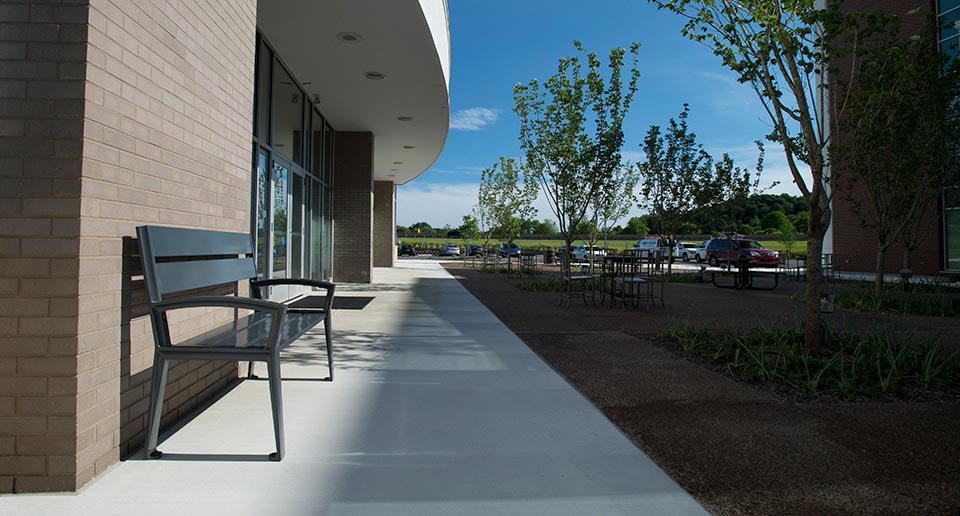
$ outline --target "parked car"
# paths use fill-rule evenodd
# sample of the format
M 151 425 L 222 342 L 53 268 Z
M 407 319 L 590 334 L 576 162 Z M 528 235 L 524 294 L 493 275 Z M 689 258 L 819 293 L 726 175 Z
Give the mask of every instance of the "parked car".
M 445 243 L 441 248 L 439 254 L 441 256 L 460 256 L 461 252 L 459 247 L 455 244 L 449 243 Z
M 465 248 L 464 252 L 466 256 L 483 256 L 484 252 L 483 247 L 477 244 L 468 244 Z
M 521 253 L 521 249 L 519 245 L 515 243 L 510 244 L 502 243 L 499 247 L 499 252 L 501 257 L 514 256 L 519 257 Z
M 410 244 L 401 244 L 398 248 L 398 256 L 417 256 L 418 252 L 414 246 Z
M 766 248 L 756 240 L 739 237 L 725 238 L 712 238 L 707 245 L 707 260 L 710 265 L 715 266 L 722 262 L 735 264 L 744 258 L 750 266 L 775 267 L 779 264 L 779 257 L 777 252 Z
M 458 239 L 464 238 L 462 236 L 462 235 L 461 231 L 457 230 L 452 230 L 447 232 L 447 238 Z
M 574 248 L 571 254 L 573 261 L 588 262 L 592 253 L 595 262 L 601 259 L 606 255 L 605 250 L 598 246 L 589 246 L 585 244 Z
M 697 247 L 696 252 L 696 259 L 697 263 L 704 263 L 707 259 L 707 246 L 710 240 L 703 240 Z
M 561 263 L 561 258 L 565 253 L 569 255 L 569 251 L 566 245 L 561 245 L 558 249 L 554 251 L 554 256 L 556 263 Z
M 699 245 L 695 243 L 680 243 L 680 248 L 677 249 L 680 251 L 680 257 L 684 262 L 688 262 L 692 259 L 696 259 L 696 251 Z

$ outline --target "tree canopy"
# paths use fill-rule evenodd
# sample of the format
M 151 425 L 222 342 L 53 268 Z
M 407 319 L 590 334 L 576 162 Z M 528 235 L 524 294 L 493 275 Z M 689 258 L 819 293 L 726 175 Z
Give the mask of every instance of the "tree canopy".
M 608 56 L 608 78 L 602 77 L 600 60 L 595 53 L 585 51 L 579 41 L 574 41 L 578 56 L 560 58 L 556 73 L 542 84 L 536 79 L 514 86 L 514 109 L 520 121 L 520 143 L 527 166 L 537 180 L 550 208 L 557 220 L 559 230 L 569 244 L 573 238 L 575 229 L 587 219 L 592 200 L 622 166 L 621 153 L 623 142 L 622 122 L 631 105 L 639 76 L 637 65 L 638 44 L 631 45 L 629 52 L 634 57 L 625 83 L 622 75 L 627 50 L 620 48 L 611 49 Z

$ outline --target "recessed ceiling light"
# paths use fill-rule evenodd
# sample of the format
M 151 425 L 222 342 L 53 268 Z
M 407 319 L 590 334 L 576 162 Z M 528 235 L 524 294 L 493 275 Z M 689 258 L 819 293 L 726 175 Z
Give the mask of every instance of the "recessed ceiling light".
M 414 117 L 412 116 L 398 116 L 397 119 L 402 122 L 409 122 L 414 120 Z
M 396 177 L 396 175 L 394 174 L 388 174 L 388 177 Z
M 398 169 L 394 168 L 392 168 L 388 170 L 392 171 L 398 171 Z
M 385 79 L 386 75 L 385 73 L 373 71 L 369 71 L 364 73 L 364 77 L 370 80 L 381 80 Z
M 337 39 L 345 43 L 352 44 L 360 43 L 363 39 L 361 35 L 357 33 L 348 31 L 346 32 L 341 32 L 336 35 Z
M 404 145 L 403 148 L 406 149 L 413 149 L 416 147 L 412 145 Z
M 394 161 L 393 164 L 397 165 L 401 165 L 404 163 L 401 161 Z

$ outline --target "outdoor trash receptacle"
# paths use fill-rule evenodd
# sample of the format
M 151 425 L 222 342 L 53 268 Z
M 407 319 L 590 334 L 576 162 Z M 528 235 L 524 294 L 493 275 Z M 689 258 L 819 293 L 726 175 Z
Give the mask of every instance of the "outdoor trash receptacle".
M 835 309 L 835 294 L 830 293 L 826 294 L 821 294 L 820 303 L 820 309 L 821 313 L 834 313 Z

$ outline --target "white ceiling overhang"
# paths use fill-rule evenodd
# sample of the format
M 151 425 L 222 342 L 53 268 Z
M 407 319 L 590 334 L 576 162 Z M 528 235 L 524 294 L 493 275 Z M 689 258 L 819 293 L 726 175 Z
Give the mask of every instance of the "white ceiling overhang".
M 402 184 L 411 181 L 432 165 L 442 150 L 449 127 L 449 33 L 445 0 L 259 0 L 257 22 L 260 29 L 310 97 L 316 99 L 323 114 L 337 131 L 362 131 L 374 134 L 374 179 Z M 346 43 L 338 34 L 357 33 L 361 40 Z M 368 71 L 385 75 L 380 81 L 367 78 Z

